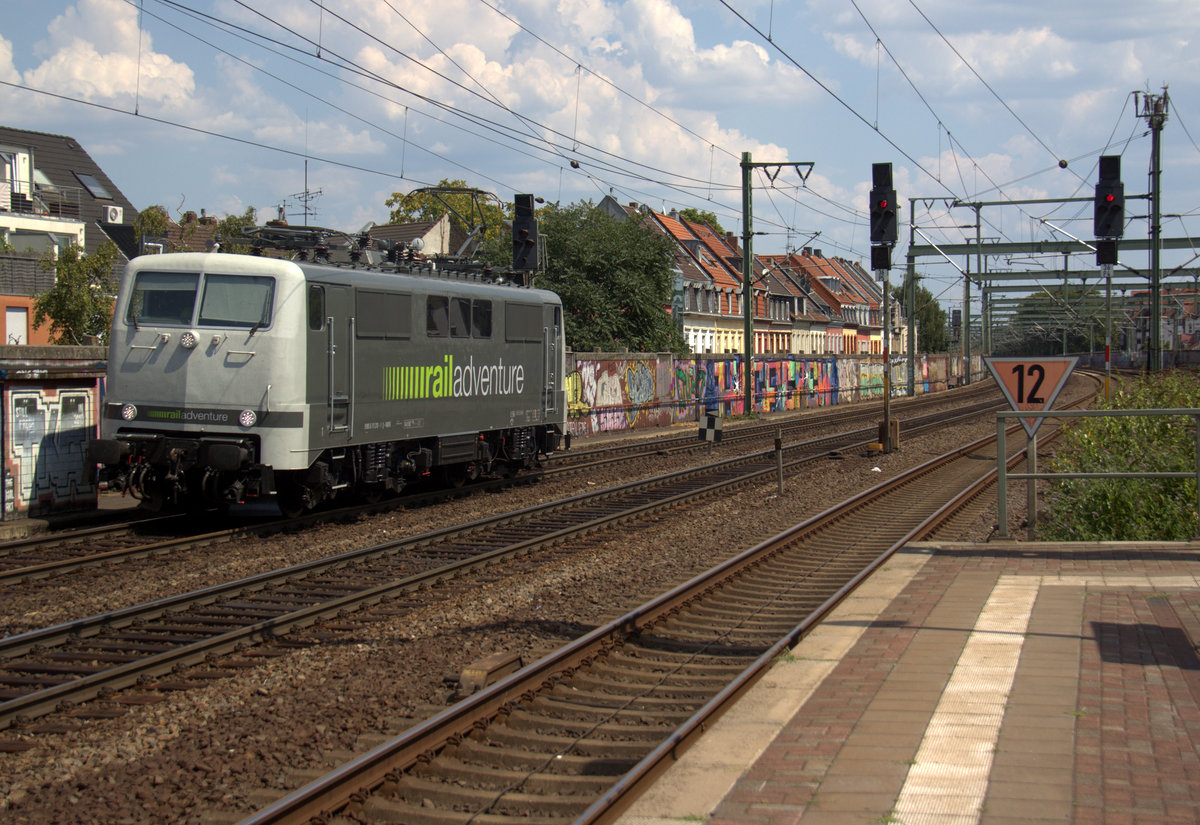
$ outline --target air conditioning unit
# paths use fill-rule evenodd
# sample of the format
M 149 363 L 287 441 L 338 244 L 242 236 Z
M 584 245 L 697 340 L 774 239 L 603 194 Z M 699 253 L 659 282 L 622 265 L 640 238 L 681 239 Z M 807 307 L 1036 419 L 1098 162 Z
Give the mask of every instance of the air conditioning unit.
M 104 207 L 104 219 L 106 223 L 115 224 L 123 223 L 123 207 L 117 206 L 109 205 Z

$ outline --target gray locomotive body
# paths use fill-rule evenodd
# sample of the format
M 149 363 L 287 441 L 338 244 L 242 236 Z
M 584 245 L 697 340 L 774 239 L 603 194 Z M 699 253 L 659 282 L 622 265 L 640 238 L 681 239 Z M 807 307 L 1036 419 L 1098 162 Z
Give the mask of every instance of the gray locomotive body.
M 91 453 L 118 485 L 153 504 L 216 505 L 275 494 L 284 513 L 301 512 L 347 489 L 369 498 L 431 475 L 453 484 L 487 473 L 506 474 L 537 465 L 538 456 L 557 449 L 565 429 L 564 352 L 561 303 L 555 293 L 463 278 L 334 266 L 230 254 L 181 253 L 138 257 L 127 268 L 115 305 L 100 437 Z

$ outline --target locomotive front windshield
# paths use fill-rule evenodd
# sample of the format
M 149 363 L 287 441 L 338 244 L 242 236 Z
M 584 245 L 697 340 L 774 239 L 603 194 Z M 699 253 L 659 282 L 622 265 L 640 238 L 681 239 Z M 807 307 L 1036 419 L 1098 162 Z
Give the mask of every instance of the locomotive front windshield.
M 214 327 L 262 327 L 270 324 L 273 301 L 274 278 L 268 277 L 172 272 L 143 271 L 138 274 L 132 290 L 126 320 L 133 325 L 192 325 Z

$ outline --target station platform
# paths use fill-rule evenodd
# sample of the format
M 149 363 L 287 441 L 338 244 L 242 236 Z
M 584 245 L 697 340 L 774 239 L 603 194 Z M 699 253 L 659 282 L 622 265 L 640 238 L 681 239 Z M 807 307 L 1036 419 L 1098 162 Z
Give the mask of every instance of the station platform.
M 1200 543 L 1061 544 L 993 542 L 985 544 L 912 543 L 895 556 L 781 660 L 620 818 L 621 825 L 677 825 L 684 821 L 722 825 L 983 825 L 1050 823 L 1152 825 L 1200 823 Z

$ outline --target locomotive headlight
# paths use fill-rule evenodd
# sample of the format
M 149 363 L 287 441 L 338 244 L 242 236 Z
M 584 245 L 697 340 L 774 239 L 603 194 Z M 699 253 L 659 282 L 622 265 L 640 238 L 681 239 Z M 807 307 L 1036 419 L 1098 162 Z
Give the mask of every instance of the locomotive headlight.
M 131 421 L 137 418 L 137 409 L 135 405 L 131 404 L 124 404 L 121 409 L 121 416 L 124 421 Z
M 180 337 L 180 343 L 183 348 L 189 350 L 194 349 L 198 343 L 198 339 L 195 333 L 186 330 Z
M 246 409 L 241 412 L 239 416 L 239 424 L 244 427 L 251 427 L 255 425 L 257 421 L 257 414 L 252 410 Z

